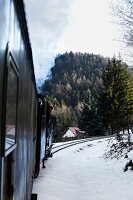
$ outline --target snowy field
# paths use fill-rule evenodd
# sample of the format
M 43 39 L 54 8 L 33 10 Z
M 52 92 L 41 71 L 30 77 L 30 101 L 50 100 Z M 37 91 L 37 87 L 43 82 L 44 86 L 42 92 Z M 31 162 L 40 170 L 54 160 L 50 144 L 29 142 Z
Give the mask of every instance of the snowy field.
M 133 171 L 129 170 L 123 173 L 123 169 L 127 161 L 128 160 L 124 158 L 120 159 L 105 159 L 104 155 L 107 150 L 109 139 L 99 139 L 101 140 L 90 141 L 86 143 L 82 143 L 68 148 L 56 153 L 53 157 L 48 159 L 45 164 L 46 168 L 41 170 L 39 177 L 34 181 L 33 192 L 38 194 L 38 200 L 133 200 Z M 130 153 L 130 157 L 132 158 L 132 153 Z

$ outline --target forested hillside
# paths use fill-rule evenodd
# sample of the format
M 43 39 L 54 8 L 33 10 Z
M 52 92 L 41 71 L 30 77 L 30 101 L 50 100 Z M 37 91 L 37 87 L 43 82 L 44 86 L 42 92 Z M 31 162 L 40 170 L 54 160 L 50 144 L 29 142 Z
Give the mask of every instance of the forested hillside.
M 107 64 L 107 58 L 103 58 L 102 56 L 98 55 L 84 53 L 84 54 L 80 53 L 76 53 L 70 52 L 71 53 L 66 53 L 62 55 L 57 56 L 55 60 L 55 65 L 51 69 L 51 73 L 49 79 L 45 81 L 43 87 L 43 91 L 47 99 L 49 99 L 54 107 L 54 111 L 57 117 L 57 122 L 58 134 L 63 134 L 67 127 L 77 124 L 77 118 L 83 102 L 86 98 L 89 93 L 93 94 L 94 100 L 97 95 L 98 89 L 101 83 L 101 79 L 102 71 Z

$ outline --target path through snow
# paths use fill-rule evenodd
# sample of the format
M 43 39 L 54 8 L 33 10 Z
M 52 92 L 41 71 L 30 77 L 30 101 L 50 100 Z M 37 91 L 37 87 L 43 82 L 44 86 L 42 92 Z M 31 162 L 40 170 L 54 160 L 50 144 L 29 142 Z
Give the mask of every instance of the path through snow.
M 39 177 L 35 180 L 33 188 L 33 193 L 38 193 L 38 200 L 133 200 L 132 188 L 133 186 L 133 172 L 131 171 L 123 172 L 123 168 L 126 161 L 121 160 L 117 161 L 116 159 L 111 160 L 109 159 L 107 160 L 102 157 L 107 147 L 108 139 L 103 139 L 101 140 L 93 141 L 82 144 L 77 145 L 61 151 L 57 153 L 51 158 L 46 162 L 46 168 L 41 170 Z

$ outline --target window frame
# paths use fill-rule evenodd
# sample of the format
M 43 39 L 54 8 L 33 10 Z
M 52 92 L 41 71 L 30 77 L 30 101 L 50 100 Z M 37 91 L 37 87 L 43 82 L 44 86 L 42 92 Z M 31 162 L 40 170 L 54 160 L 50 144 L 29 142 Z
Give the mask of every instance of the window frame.
M 12 146 L 7 149 L 6 148 L 5 144 L 4 147 L 4 155 L 6 156 L 10 154 L 16 147 L 17 146 L 16 142 L 17 130 L 17 121 L 18 105 L 18 96 L 19 80 L 19 75 L 18 68 L 12 53 L 10 52 L 12 51 L 8 51 L 7 58 L 6 66 L 5 83 L 5 104 L 4 102 L 5 108 L 5 116 L 4 123 L 5 121 L 4 125 L 5 131 L 4 143 L 6 143 L 6 134 L 7 136 L 6 129 L 6 124 L 7 108 L 7 98 L 8 94 L 7 96 L 8 88 L 8 73 L 10 68 L 12 68 L 17 78 L 17 87 L 16 102 L 16 112 L 15 127 L 15 139 L 14 144 L 10 145 Z

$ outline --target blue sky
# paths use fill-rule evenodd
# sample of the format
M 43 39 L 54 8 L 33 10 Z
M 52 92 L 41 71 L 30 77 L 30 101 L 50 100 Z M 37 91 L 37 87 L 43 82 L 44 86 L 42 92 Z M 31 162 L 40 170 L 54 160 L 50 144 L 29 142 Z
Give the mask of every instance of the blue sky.
M 98 54 L 111 57 L 115 55 L 117 56 L 122 50 L 122 44 L 118 41 L 120 38 L 120 31 L 118 26 L 113 22 L 113 18 L 111 12 L 110 4 L 111 0 L 50 0 L 46 1 L 42 0 L 25 0 L 26 10 L 29 29 L 32 47 L 35 69 L 35 73 L 36 79 L 45 79 L 48 73 L 50 68 L 54 65 L 54 59 L 56 55 L 60 53 L 64 53 L 67 51 L 79 52 L 83 52 Z

